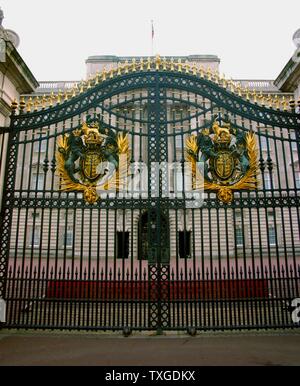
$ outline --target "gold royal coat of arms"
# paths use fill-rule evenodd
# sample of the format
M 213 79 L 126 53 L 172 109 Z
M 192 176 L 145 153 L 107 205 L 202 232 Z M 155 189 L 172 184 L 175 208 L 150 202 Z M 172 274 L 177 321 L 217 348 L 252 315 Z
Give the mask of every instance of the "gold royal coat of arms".
M 215 191 L 219 200 L 227 204 L 233 200 L 233 192 L 240 190 L 252 190 L 257 189 L 258 183 L 257 178 L 258 164 L 257 147 L 254 132 L 237 129 L 232 128 L 230 123 L 221 124 L 216 119 L 211 128 L 202 130 L 197 136 L 193 135 L 189 136 L 186 141 L 186 160 L 191 163 L 194 190 L 201 187 L 205 190 Z M 197 167 L 197 161 L 202 165 L 201 173 Z
M 130 156 L 128 136 L 126 133 L 116 133 L 109 129 L 105 129 L 101 127 L 98 121 L 89 121 L 89 123 L 84 123 L 81 127 L 59 137 L 57 144 L 57 151 L 56 155 L 58 176 L 61 178 L 60 185 L 62 191 L 72 191 L 83 192 L 85 200 L 91 204 L 95 203 L 99 198 L 97 191 L 104 191 L 112 188 L 117 190 L 121 189 L 123 180 L 125 180 L 128 173 L 128 165 Z

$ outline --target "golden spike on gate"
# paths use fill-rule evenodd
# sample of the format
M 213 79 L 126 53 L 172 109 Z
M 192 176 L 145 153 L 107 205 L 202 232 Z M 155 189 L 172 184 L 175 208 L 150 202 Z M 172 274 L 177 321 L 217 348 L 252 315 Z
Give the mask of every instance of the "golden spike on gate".
M 27 99 L 27 103 L 26 107 L 27 106 L 26 110 L 29 114 L 31 111 L 31 109 L 33 105 L 32 98 L 33 97 L 29 97 L 28 101 Z
M 170 70 L 173 71 L 175 70 L 174 58 L 172 56 L 170 64 Z
M 214 80 L 216 84 L 219 84 L 220 80 L 220 75 L 218 71 L 219 70 L 215 70 L 214 75 Z
M 45 109 L 47 106 L 47 99 L 45 93 L 42 98 L 42 109 Z
M 204 78 L 204 70 L 203 65 L 200 65 L 199 69 L 198 67 L 198 72 L 201 78 Z
M 155 62 L 155 66 L 156 70 L 159 70 L 160 69 L 161 61 L 160 55 L 156 55 Z
M 253 89 L 252 93 L 253 101 L 256 105 L 257 102 L 257 93 L 255 89 Z
M 61 90 L 59 90 L 59 92 L 56 97 L 56 103 L 59 104 L 61 103 Z
M 36 96 L 34 100 L 34 110 L 37 111 L 40 105 L 40 100 L 38 96 Z
M 246 98 L 248 102 L 250 99 L 250 95 L 248 87 L 247 86 L 245 90 L 246 94 Z
M 118 62 L 117 69 L 117 75 L 120 76 L 121 74 L 122 66 L 120 62 Z
M 188 60 L 186 60 L 185 63 L 185 71 L 187 74 L 190 73 L 190 63 L 189 65 Z
M 164 72 L 165 71 L 167 70 L 167 61 L 166 57 L 164 57 L 162 63 Z
M 111 67 L 110 71 L 109 74 L 110 72 L 109 78 L 112 79 L 114 78 L 114 69 L 115 68 Z
M 25 100 L 24 96 L 22 96 L 19 104 L 20 111 L 22 114 L 26 106 Z
M 12 113 L 15 114 L 18 107 L 18 103 L 16 99 L 14 99 L 11 104 Z
M 136 60 L 134 57 L 132 60 L 132 72 L 136 72 Z
M 209 66 L 206 71 L 208 81 L 209 80 L 213 79 L 212 78 L 212 72 L 210 66 Z
M 147 62 L 147 71 L 150 71 L 151 69 L 151 59 L 152 58 L 148 57 Z
M 182 65 L 181 58 L 179 58 L 178 61 L 177 65 L 178 71 L 178 72 L 182 72 Z
M 278 95 L 276 94 L 274 98 L 274 105 L 277 110 L 281 109 L 280 108 L 280 103 Z
M 193 62 L 192 67 L 192 74 L 196 76 L 197 74 L 197 69 L 196 64 L 197 63 Z
M 53 91 L 48 97 L 48 103 L 49 107 L 52 107 L 53 105 L 53 97 L 52 93 L 53 95 Z
M 142 71 L 144 70 L 144 63 L 143 58 L 140 58 L 139 68 L 141 72 Z
M 237 93 L 239 97 L 242 97 L 242 89 L 241 84 L 242 83 L 238 82 L 237 87 Z
M 125 62 L 124 68 L 125 70 L 125 74 L 128 74 L 129 70 L 129 66 L 128 61 L 127 59 Z
M 272 98 L 270 94 L 269 93 L 266 100 L 268 103 L 268 107 L 271 108 L 272 108 Z

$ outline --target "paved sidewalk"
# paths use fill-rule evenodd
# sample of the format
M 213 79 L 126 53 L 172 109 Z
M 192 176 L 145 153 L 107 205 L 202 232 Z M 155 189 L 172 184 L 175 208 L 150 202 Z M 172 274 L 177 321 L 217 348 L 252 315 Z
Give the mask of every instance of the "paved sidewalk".
M 191 366 L 218 365 L 255 365 L 266 366 L 289 365 L 300 365 L 300 330 L 277 332 L 243 332 L 199 334 L 193 338 L 186 335 L 151 336 L 143 334 L 136 334 L 126 339 L 120 334 L 88 333 L 40 332 L 0 330 L 0 365 L 77 365 L 126 366 L 142 365 L 157 366 L 176 366 L 180 365 Z

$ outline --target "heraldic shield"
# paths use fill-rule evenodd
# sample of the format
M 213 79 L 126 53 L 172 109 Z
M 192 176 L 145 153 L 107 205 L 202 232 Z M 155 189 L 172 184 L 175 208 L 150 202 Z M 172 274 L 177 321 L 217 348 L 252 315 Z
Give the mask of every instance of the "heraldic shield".
M 126 133 L 116 133 L 112 130 L 101 128 L 99 121 L 90 121 L 83 123 L 81 127 L 59 137 L 57 144 L 57 149 L 56 158 L 58 167 L 57 172 L 61 180 L 61 190 L 83 192 L 85 200 L 91 204 L 95 203 L 99 198 L 97 191 L 105 191 L 109 189 L 121 190 L 127 175 L 130 155 L 128 136 Z
M 219 199 L 226 204 L 230 203 L 233 199 L 233 192 L 241 190 L 252 190 L 257 189 L 258 185 L 257 175 L 258 173 L 258 154 L 254 131 L 247 132 L 236 128 L 232 128 L 230 123 L 224 123 L 221 127 L 220 118 L 215 120 L 211 128 L 202 130 L 197 136 L 193 135 L 189 136 L 186 141 L 186 160 L 191 164 L 193 183 L 193 188 L 196 189 L 201 187 L 205 190 L 215 191 Z M 201 170 L 197 168 L 197 161 L 204 165 L 202 172 L 196 173 Z

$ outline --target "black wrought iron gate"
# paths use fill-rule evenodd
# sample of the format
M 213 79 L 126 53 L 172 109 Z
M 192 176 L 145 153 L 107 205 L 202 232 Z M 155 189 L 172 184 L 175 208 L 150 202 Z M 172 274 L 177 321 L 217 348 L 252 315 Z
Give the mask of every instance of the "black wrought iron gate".
M 249 92 L 207 70 L 158 58 L 121 65 L 109 72 L 105 71 L 68 93 L 23 101 L 13 106 L 9 136 L 1 217 L 0 270 L 0 298 L 5 300 L 7 308 L 6 327 L 114 330 L 127 328 L 138 330 L 178 330 L 193 327 L 197 330 L 281 327 L 299 326 L 300 269 L 299 210 L 300 175 L 299 160 L 299 117 L 293 104 L 289 106 L 284 98 L 272 100 Z

